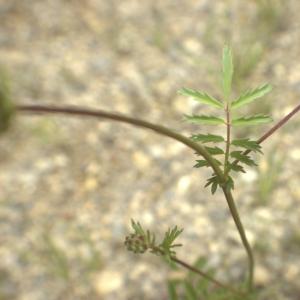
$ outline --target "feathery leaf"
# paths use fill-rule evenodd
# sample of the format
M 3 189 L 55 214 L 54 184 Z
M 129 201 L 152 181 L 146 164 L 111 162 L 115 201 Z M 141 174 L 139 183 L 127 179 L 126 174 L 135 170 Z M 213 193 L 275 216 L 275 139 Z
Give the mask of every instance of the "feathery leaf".
M 234 163 L 230 164 L 229 165 L 229 169 L 235 171 L 235 172 L 239 172 L 246 173 L 245 169 L 240 165 L 236 164 L 232 164 Z
M 251 139 L 245 138 L 247 139 L 237 139 L 232 141 L 231 144 L 235 146 L 244 148 L 248 150 L 255 151 L 253 152 L 258 152 L 262 153 L 261 148 L 261 146 L 255 141 L 249 140 Z
M 232 151 L 230 154 L 230 156 L 234 158 L 239 160 L 240 162 L 244 163 L 249 166 L 257 166 L 257 165 L 249 156 L 242 153 L 242 151 Z
M 197 164 L 196 164 L 192 167 L 196 168 L 205 167 L 203 166 L 207 167 L 210 167 L 210 164 L 205 160 L 196 160 Z M 213 159 L 217 165 L 221 166 L 222 164 L 219 160 L 215 159 Z
M 233 109 L 238 108 L 252 102 L 253 101 L 257 99 L 262 97 L 268 93 L 272 90 L 272 86 L 268 84 L 265 84 L 263 85 L 251 90 L 249 90 L 244 93 L 236 100 L 232 102 L 232 106 L 231 106 Z
M 179 90 L 179 92 L 181 95 L 188 96 L 192 97 L 193 99 L 203 104 L 205 104 L 209 105 L 213 107 L 219 108 L 223 108 L 223 104 L 220 101 L 206 93 L 207 92 L 203 92 L 196 90 L 188 88 L 183 88 Z
M 190 115 L 185 115 L 185 119 L 190 122 L 193 123 L 197 124 L 212 125 L 216 125 L 223 124 L 226 122 L 222 119 L 217 117 L 204 115 L 196 115 L 188 116 Z
M 198 135 L 193 135 L 191 138 L 192 140 L 197 142 L 199 141 L 203 143 L 213 142 L 214 143 L 220 142 L 224 142 L 224 138 L 222 136 L 210 134 L 196 134 Z
M 243 126 L 254 125 L 265 124 L 273 121 L 271 117 L 267 115 L 255 115 L 251 116 L 238 118 L 232 120 L 232 125 L 235 126 Z
M 212 155 L 215 155 L 224 154 L 224 153 L 223 149 L 222 149 L 218 147 L 207 147 L 206 145 L 205 149 Z

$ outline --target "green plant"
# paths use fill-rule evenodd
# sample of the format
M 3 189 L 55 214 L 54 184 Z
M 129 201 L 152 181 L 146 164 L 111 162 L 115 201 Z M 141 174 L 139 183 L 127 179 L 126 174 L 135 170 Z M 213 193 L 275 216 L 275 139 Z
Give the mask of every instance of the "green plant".
M 243 284 L 236 288 L 215 279 L 211 273 L 203 272 L 198 265 L 194 266 L 187 263 L 176 256 L 175 248 L 181 245 L 174 242 L 183 231 L 176 226 L 166 232 L 164 238 L 158 243 L 155 234 L 148 230 L 144 230 L 139 222 L 132 221 L 133 233 L 126 237 L 125 244 L 128 250 L 141 254 L 148 250 L 153 253 L 164 258 L 169 263 L 179 265 L 200 276 L 211 283 L 221 291 L 221 295 L 211 292 L 210 288 L 202 287 L 201 292 L 209 291 L 208 299 L 250 299 L 253 295 L 253 283 L 254 261 L 252 250 L 247 239 L 233 196 L 234 182 L 233 172 L 245 172 L 245 166 L 255 166 L 256 162 L 249 156 L 250 152 L 262 153 L 260 144 L 269 137 L 300 110 L 300 104 L 257 140 L 246 138 L 233 139 L 232 131 L 235 127 L 265 124 L 272 120 L 269 116 L 260 114 L 251 116 L 235 116 L 238 109 L 262 97 L 271 91 L 271 85 L 265 84 L 245 92 L 235 99 L 231 98 L 231 86 L 233 74 L 233 64 L 231 51 L 229 47 L 225 47 L 223 51 L 223 69 L 222 73 L 223 83 L 223 101 L 216 98 L 204 92 L 188 88 L 181 89 L 179 93 L 191 97 L 201 103 L 223 111 L 224 117 L 219 114 L 213 116 L 203 115 L 185 115 L 186 120 L 192 123 L 210 125 L 221 125 L 225 130 L 225 136 L 206 133 L 195 134 L 188 138 L 163 126 L 135 118 L 99 110 L 93 110 L 77 107 L 61 107 L 37 105 L 19 105 L 14 108 L 17 113 L 42 114 L 62 114 L 66 116 L 92 117 L 127 123 L 141 128 L 153 130 L 157 133 L 171 138 L 191 148 L 201 159 L 196 160 L 196 168 L 208 167 L 212 169 L 212 175 L 207 181 L 206 186 L 210 186 L 212 194 L 219 190 L 223 192 L 233 219 L 248 257 L 248 273 L 245 289 Z M 184 280 L 187 299 L 192 299 L 199 296 L 194 292 L 194 288 L 189 280 Z M 176 291 L 173 283 L 169 283 L 170 297 L 176 298 Z M 58 252 L 55 259 L 66 265 L 65 261 Z M 223 148 L 214 145 L 206 146 L 211 143 L 218 143 L 223 144 Z M 64 277 L 68 277 L 68 273 L 64 273 Z M 0 110 L 5 106 L 1 105 Z
M 226 132 L 225 136 L 208 134 L 196 134 L 191 136 L 191 140 L 200 144 L 202 150 L 195 153 L 203 158 L 196 160 L 195 168 L 210 167 L 214 170 L 211 177 L 207 179 L 206 187 L 210 186 L 212 195 L 216 192 L 218 188 L 222 189 L 227 201 L 249 259 L 248 292 L 253 291 L 253 283 L 254 261 L 252 252 L 232 196 L 232 191 L 234 188 L 234 180 L 232 176 L 232 172 L 241 172 L 245 173 L 244 165 L 249 166 L 257 166 L 255 162 L 247 153 L 251 151 L 261 153 L 261 147 L 258 142 L 249 138 L 238 139 L 234 139 L 232 135 L 232 128 L 240 126 L 250 126 L 268 123 L 272 120 L 270 116 L 261 114 L 246 116 L 236 116 L 236 111 L 240 108 L 262 97 L 271 91 L 272 87 L 268 84 L 264 84 L 254 89 L 246 91 L 235 99 L 231 98 L 232 81 L 234 70 L 232 56 L 230 48 L 226 46 L 223 51 L 222 72 L 222 80 L 223 100 L 220 100 L 204 92 L 188 88 L 181 89 L 179 93 L 185 96 L 188 96 L 202 104 L 216 108 L 224 113 L 224 118 L 220 115 L 186 115 L 185 119 L 189 122 L 202 125 L 221 125 L 225 126 Z M 214 144 L 219 142 L 225 146 L 223 148 L 213 145 L 207 146 L 207 144 Z M 241 149 L 246 150 L 244 153 Z

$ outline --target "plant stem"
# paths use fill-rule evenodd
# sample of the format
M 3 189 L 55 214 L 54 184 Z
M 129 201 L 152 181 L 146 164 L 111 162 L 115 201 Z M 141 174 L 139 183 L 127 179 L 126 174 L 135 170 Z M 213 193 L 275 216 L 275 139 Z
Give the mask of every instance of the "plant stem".
M 179 259 L 175 256 L 169 256 L 170 259 L 174 262 L 180 265 L 188 270 L 193 272 L 199 275 L 209 281 L 213 283 L 217 286 L 221 288 L 224 288 L 232 292 L 233 293 L 238 295 L 241 296 L 241 295 L 246 296 L 243 292 L 237 290 L 231 286 L 223 283 L 217 280 L 210 275 L 203 271 Z M 165 256 L 165 252 L 158 247 L 152 247 L 153 250 L 155 250 L 155 253 L 159 253 L 163 256 Z
M 247 253 L 248 259 L 248 268 L 249 272 L 247 282 L 248 292 L 252 291 L 253 287 L 254 265 L 254 259 L 251 247 L 247 239 L 244 228 L 240 219 L 240 217 L 237 209 L 231 192 L 226 187 L 222 187 L 223 191 L 224 194 L 228 204 L 229 209 L 236 226 L 238 231 L 244 247 Z
M 228 173 L 229 169 L 228 164 L 230 150 L 231 136 L 231 122 L 230 109 L 228 103 L 225 110 L 226 114 L 226 126 L 227 130 L 226 147 L 224 165 L 224 176 L 226 180 L 227 178 Z
M 165 127 L 142 120 L 114 113 L 112 113 L 101 110 L 88 109 L 77 107 L 68 106 L 60 107 L 45 105 L 20 105 L 16 106 L 16 110 L 20 112 L 34 113 L 39 114 L 51 114 L 76 115 L 86 117 L 104 118 L 112 120 L 131 124 L 140 127 L 150 129 L 162 135 L 167 136 L 176 140 L 184 144 L 198 153 L 203 156 L 210 165 L 216 174 L 219 178 L 221 182 L 224 182 L 224 178 L 223 173 L 219 166 L 217 165 L 212 156 L 204 147 L 188 138 L 182 135 L 177 133 L 172 130 Z
M 141 120 L 99 110 L 91 110 L 75 107 L 58 107 L 52 106 L 30 105 L 21 105 L 16 107 L 16 111 L 22 112 L 44 114 L 53 114 L 76 115 L 87 117 L 91 117 L 104 118 L 116 121 L 128 123 L 140 127 L 150 129 L 158 133 L 172 138 L 184 144 L 194 150 L 205 158 L 213 169 L 221 182 L 225 183 L 224 174 L 208 152 L 200 145 L 185 137 L 165 127 Z M 227 190 L 225 184 L 222 189 L 226 198 L 231 214 L 238 230 L 243 244 L 248 255 L 249 263 L 249 277 L 248 282 L 249 290 L 252 289 L 254 261 L 251 249 L 246 237 L 241 221 L 233 199 L 231 192 Z
M 201 276 L 209 281 L 213 283 L 217 286 L 221 288 L 224 288 L 230 291 L 235 294 L 239 295 L 240 296 L 245 296 L 245 294 L 237 290 L 232 287 L 221 282 L 215 279 L 208 274 L 196 268 L 181 260 L 176 257 L 171 257 L 171 260 L 189 270 Z
M 256 143 L 260 144 L 267 139 L 275 132 L 286 123 L 297 113 L 300 111 L 300 104 L 298 104 L 295 108 L 278 122 L 272 127 L 256 141 L 258 142 Z M 249 154 L 252 150 L 245 150 L 243 153 L 243 155 L 245 155 Z M 237 159 L 232 163 L 235 165 L 240 161 Z

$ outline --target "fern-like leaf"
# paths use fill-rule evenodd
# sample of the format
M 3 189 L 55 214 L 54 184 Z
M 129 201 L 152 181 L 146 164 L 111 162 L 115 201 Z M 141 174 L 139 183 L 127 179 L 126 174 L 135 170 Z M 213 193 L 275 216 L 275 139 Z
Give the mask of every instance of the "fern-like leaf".
M 230 156 L 249 166 L 257 166 L 257 165 L 249 156 L 242 153 L 242 151 L 232 151 L 230 154 Z
M 249 140 L 251 139 L 245 138 L 247 139 L 237 139 L 232 141 L 231 144 L 235 146 L 244 148 L 248 150 L 255 151 L 253 152 L 258 152 L 262 153 L 261 148 L 261 146 L 255 141 Z
M 234 163 L 230 164 L 229 165 L 229 169 L 235 171 L 235 172 L 239 172 L 246 173 L 245 169 L 240 165 L 236 164 L 232 164 Z
M 220 101 L 206 93 L 201 91 L 195 90 L 188 88 L 183 88 L 179 90 L 179 92 L 181 95 L 188 96 L 192 97 L 193 99 L 203 104 L 206 104 L 213 107 L 219 108 L 223 108 L 223 104 Z
M 265 84 L 263 85 L 251 90 L 249 90 L 242 94 L 237 100 L 233 101 L 231 106 L 232 108 L 233 109 L 238 108 L 252 102 L 257 99 L 262 97 L 268 93 L 272 90 L 272 86 L 268 84 Z
M 253 116 L 244 117 L 233 119 L 232 121 L 232 125 L 235 126 L 240 126 L 257 125 L 269 123 L 273 121 L 271 117 L 267 115 L 255 115 Z
M 196 164 L 192 167 L 197 168 L 206 167 L 210 167 L 209 163 L 205 160 L 196 160 L 197 164 Z M 215 163 L 220 166 L 223 164 L 219 161 L 220 160 L 215 159 L 214 158 Z
M 186 120 L 192 123 L 198 124 L 211 125 L 216 125 L 223 124 L 226 122 L 221 118 L 213 116 L 201 115 L 186 115 L 184 116 Z
M 194 141 L 198 142 L 199 141 L 203 143 L 214 142 L 212 143 L 224 142 L 224 138 L 222 136 L 210 134 L 198 134 L 196 135 L 192 135 L 191 139 Z
M 224 150 L 218 147 L 209 147 L 205 146 L 205 149 L 212 155 L 217 155 L 224 154 Z

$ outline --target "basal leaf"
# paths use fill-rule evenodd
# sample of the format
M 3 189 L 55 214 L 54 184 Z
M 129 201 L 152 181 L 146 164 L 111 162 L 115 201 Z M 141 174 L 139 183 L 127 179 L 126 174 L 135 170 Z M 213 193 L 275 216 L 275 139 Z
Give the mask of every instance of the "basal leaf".
M 212 155 L 215 155 L 224 154 L 224 153 L 223 149 L 222 149 L 218 147 L 207 147 L 206 145 L 205 149 Z
M 235 126 L 241 126 L 256 125 L 263 124 L 267 123 L 272 122 L 272 118 L 270 116 L 266 115 L 256 115 L 252 116 L 244 117 L 233 119 L 232 121 L 232 125 Z
M 223 50 L 223 92 L 226 100 L 227 99 L 228 99 L 230 95 L 231 91 L 231 87 L 233 74 L 233 64 L 232 55 L 230 47 L 226 46 L 225 46 Z
M 197 124 L 212 125 L 216 125 L 223 124 L 226 122 L 222 119 L 217 117 L 204 115 L 196 115 L 188 116 L 190 115 L 185 115 L 185 119 L 190 122 L 193 123 Z
M 210 134 L 196 134 L 198 135 L 194 135 L 190 138 L 194 141 L 199 141 L 203 143 L 213 142 L 214 143 L 220 142 L 224 142 L 224 138 L 222 136 Z
M 249 156 L 242 153 L 242 151 L 232 151 L 230 154 L 230 156 L 234 158 L 239 160 L 241 162 L 247 164 L 245 165 L 253 166 L 257 166 L 257 165 Z
M 223 104 L 220 101 L 206 93 L 201 91 L 195 90 L 188 88 L 183 88 L 179 90 L 179 92 L 181 95 L 188 96 L 192 97 L 193 99 L 203 104 L 205 104 L 209 105 L 213 107 L 219 108 L 223 108 Z
M 261 147 L 256 141 L 252 141 L 247 138 L 245 139 L 237 139 L 232 141 L 231 144 L 235 146 L 244 148 L 248 150 L 255 151 L 253 152 L 258 152 L 262 153 L 261 148 Z
M 272 86 L 268 84 L 265 84 L 263 85 L 251 90 L 249 90 L 242 94 L 237 100 L 233 101 L 231 106 L 234 110 L 234 108 L 238 108 L 252 102 L 253 101 L 257 99 L 262 97 L 268 93 L 272 90 Z

